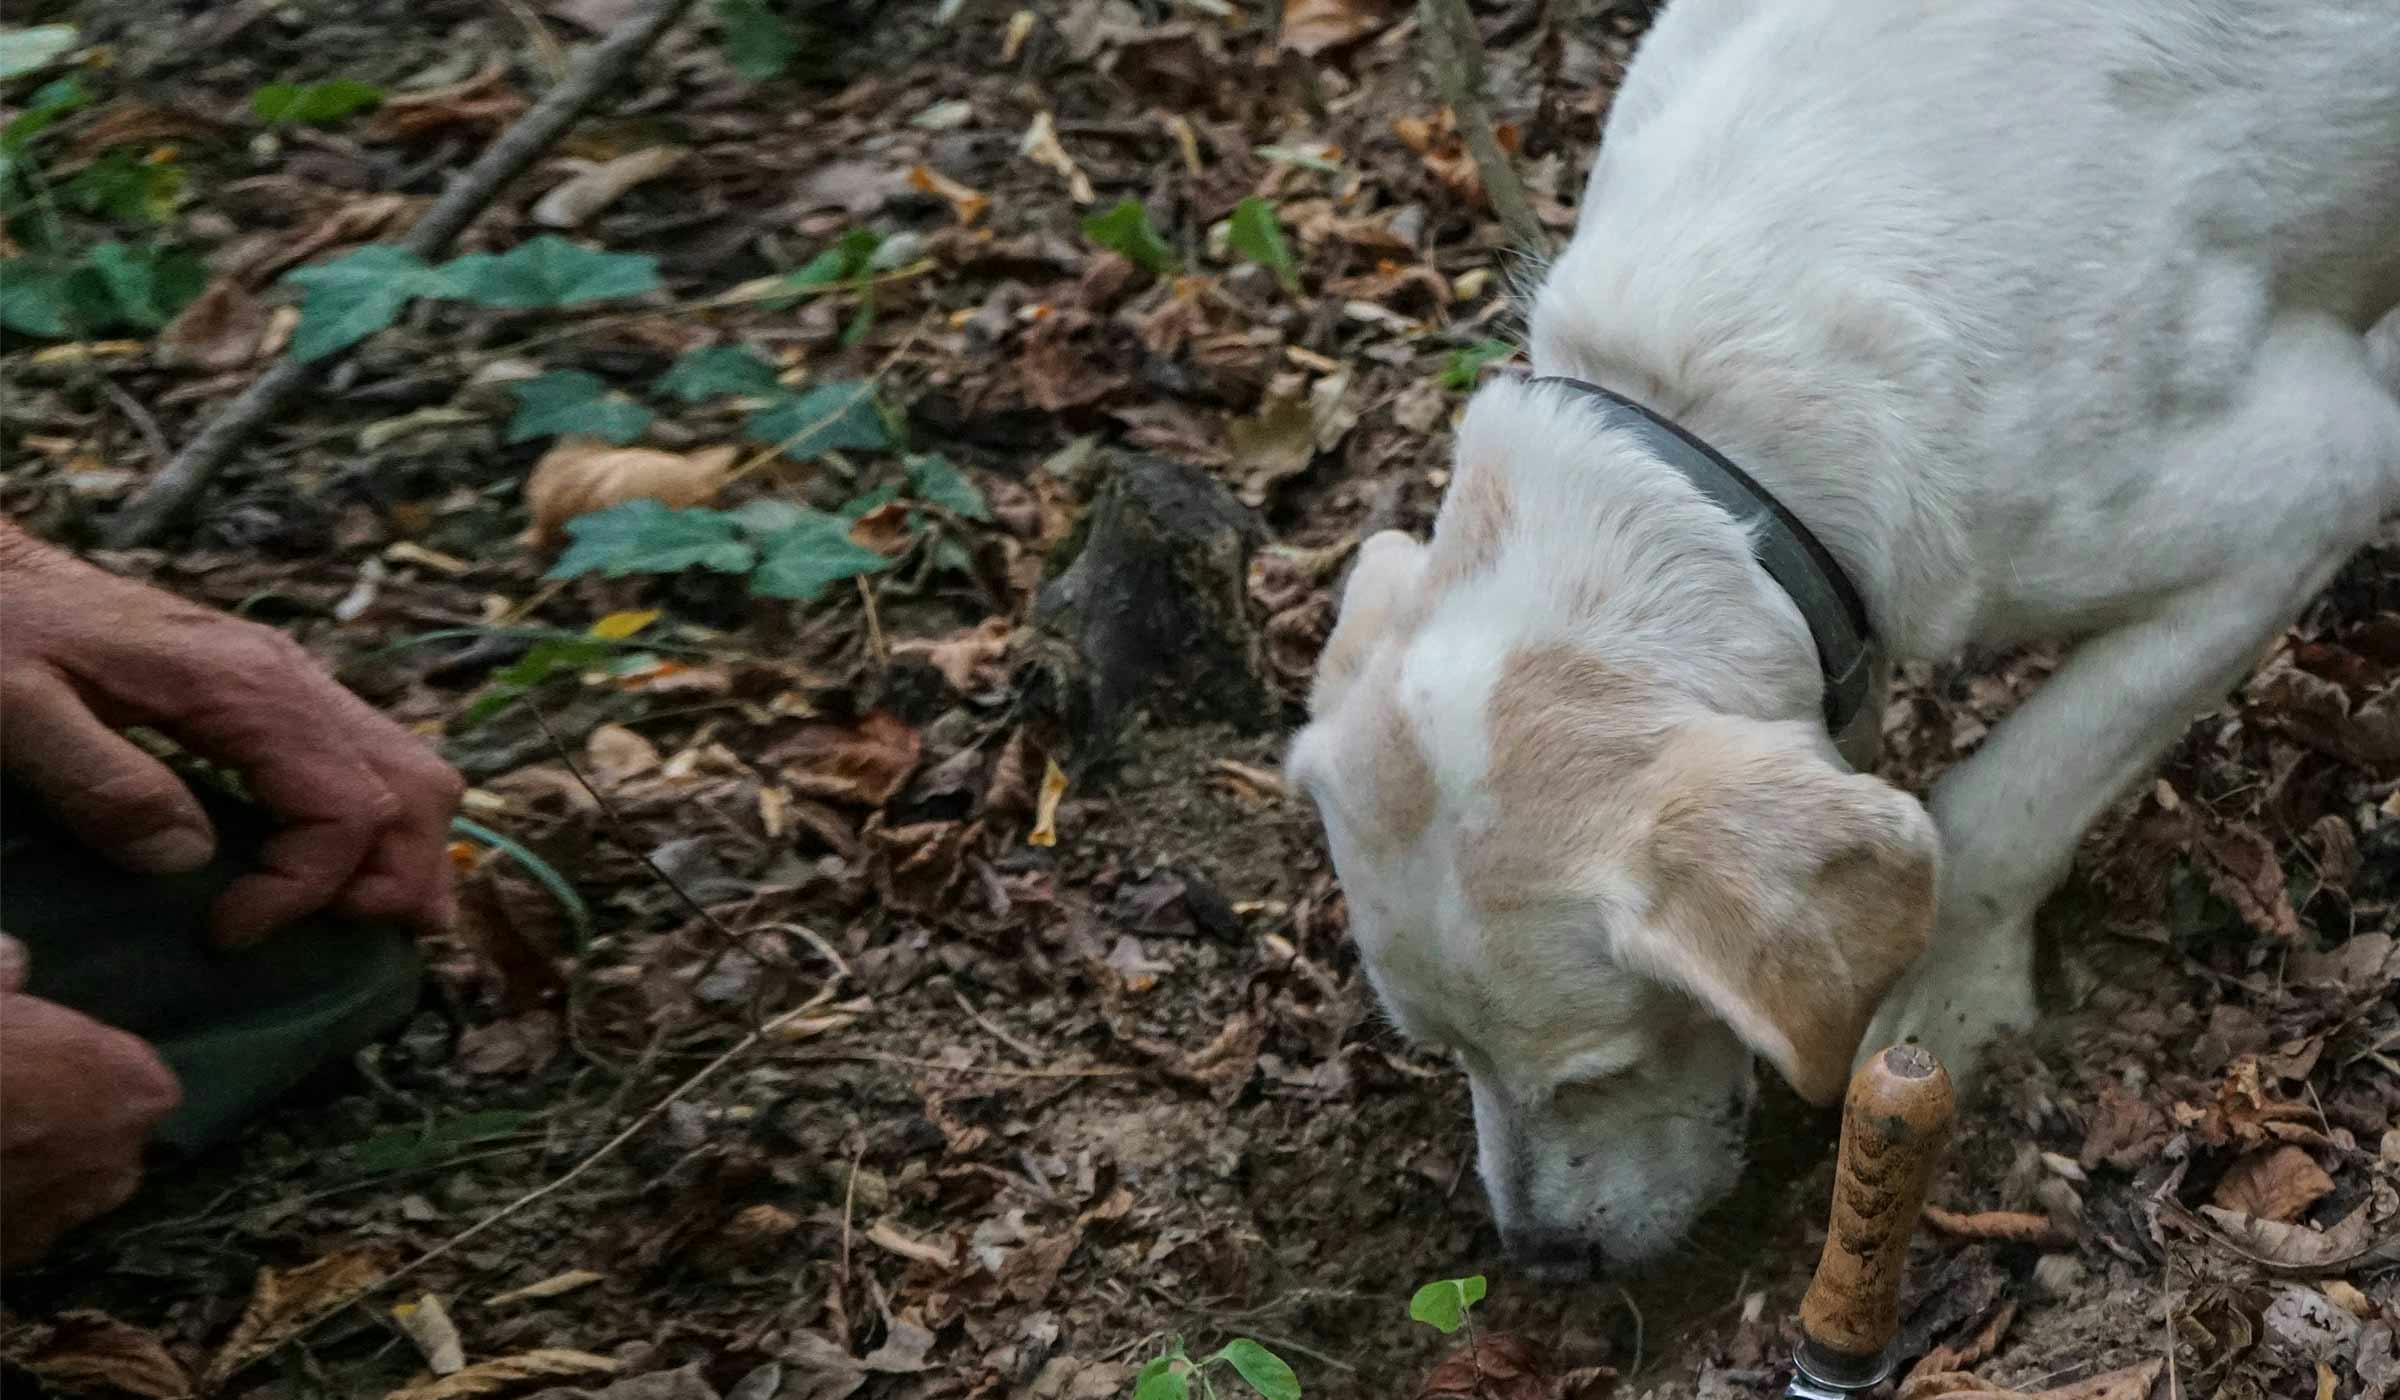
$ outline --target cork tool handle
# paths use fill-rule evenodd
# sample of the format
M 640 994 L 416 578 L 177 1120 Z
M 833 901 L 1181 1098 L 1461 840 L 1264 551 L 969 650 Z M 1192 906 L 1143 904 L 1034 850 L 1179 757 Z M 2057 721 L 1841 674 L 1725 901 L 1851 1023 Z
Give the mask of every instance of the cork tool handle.
M 1956 1099 L 1949 1077 L 1936 1058 L 1921 1047 L 1899 1044 L 1871 1057 L 1853 1077 L 1845 1101 L 1830 1224 L 1825 1250 L 1802 1305 L 1803 1368 L 1824 1381 L 1851 1387 L 1876 1381 L 1898 1329 L 1898 1294 L 1908 1249 L 1932 1175 L 1950 1135 Z

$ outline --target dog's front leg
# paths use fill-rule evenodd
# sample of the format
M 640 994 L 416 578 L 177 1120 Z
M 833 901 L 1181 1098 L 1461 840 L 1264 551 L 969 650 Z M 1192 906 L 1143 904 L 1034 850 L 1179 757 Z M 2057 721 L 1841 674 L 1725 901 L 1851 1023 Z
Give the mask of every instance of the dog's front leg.
M 2102 636 L 2083 645 L 2051 680 L 1993 731 L 1984 748 L 1937 783 L 1929 805 L 1943 838 L 1944 860 L 1935 930 L 1927 953 L 1887 997 L 1860 1053 L 1906 1039 L 1926 1044 L 1960 1075 L 1997 1034 L 2029 1025 L 2035 1012 L 2033 918 L 2039 904 L 2067 874 L 2081 836 L 2111 801 L 2147 773 L 2178 735 L 2240 678 L 2307 593 L 2294 597 L 2288 577 L 2271 585 L 2249 577 L 2184 597 L 2153 619 Z
M 1929 805 L 1943 838 L 1945 864 L 1930 950 L 1886 998 L 1860 1053 L 1903 1039 L 1921 1040 L 1961 1075 L 1996 1034 L 2033 1019 L 2034 913 L 2067 873 L 2082 835 L 2109 804 L 2145 775 L 2192 720 L 2215 705 L 2400 499 L 2400 406 L 2376 379 L 2359 337 L 2326 321 L 2300 319 L 2282 325 L 2261 350 L 2248 391 L 2224 417 L 2168 446 L 2193 505 L 2185 528 L 2234 566 L 2173 595 L 2145 618 L 2088 640 L 2047 684 L 1995 729 L 1983 749 L 1938 782 Z

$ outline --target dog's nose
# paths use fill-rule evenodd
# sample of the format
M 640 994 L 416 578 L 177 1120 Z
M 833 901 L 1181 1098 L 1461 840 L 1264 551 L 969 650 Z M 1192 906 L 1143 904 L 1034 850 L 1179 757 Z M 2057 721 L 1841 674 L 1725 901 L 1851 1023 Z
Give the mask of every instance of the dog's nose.
M 1514 1266 L 1534 1282 L 1563 1284 L 1588 1282 L 1598 1275 L 1599 1251 L 1585 1239 L 1564 1232 L 1540 1231 L 1511 1234 L 1504 1238 L 1504 1248 Z

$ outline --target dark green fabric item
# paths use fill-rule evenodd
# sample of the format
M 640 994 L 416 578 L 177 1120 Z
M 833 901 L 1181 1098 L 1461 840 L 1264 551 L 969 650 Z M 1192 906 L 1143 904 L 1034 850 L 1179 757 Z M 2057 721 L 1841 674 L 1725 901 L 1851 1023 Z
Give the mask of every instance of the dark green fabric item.
M 79 844 L 52 820 L 38 801 L 15 789 L 0 791 L 0 930 L 24 943 L 31 958 L 26 993 L 57 1002 L 149 1040 L 182 1080 L 183 1104 L 160 1128 L 154 1141 L 171 1151 L 194 1152 L 225 1141 L 271 1103 L 323 1067 L 346 1058 L 405 1019 L 417 1005 L 422 963 L 407 933 L 323 918 L 304 921 L 247 950 L 220 952 L 206 942 L 206 915 L 217 896 L 248 866 L 271 827 L 255 808 L 198 787 L 220 835 L 218 856 L 207 869 L 178 877 L 132 876 Z

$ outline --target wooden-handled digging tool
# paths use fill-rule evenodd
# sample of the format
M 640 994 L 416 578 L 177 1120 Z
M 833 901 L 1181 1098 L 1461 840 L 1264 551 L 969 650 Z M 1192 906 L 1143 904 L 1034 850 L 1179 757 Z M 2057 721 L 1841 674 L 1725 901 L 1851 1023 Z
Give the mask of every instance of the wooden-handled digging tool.
M 1898 1295 L 1909 1246 L 1934 1169 L 1947 1143 L 1956 1103 L 1948 1075 L 1930 1051 L 1900 1044 L 1871 1057 L 1854 1076 L 1845 1099 L 1828 1238 L 1801 1310 L 1803 1335 L 1785 1400 L 1845 1400 L 1886 1380 L 1894 1367 L 1893 1345 L 1899 1329 Z

